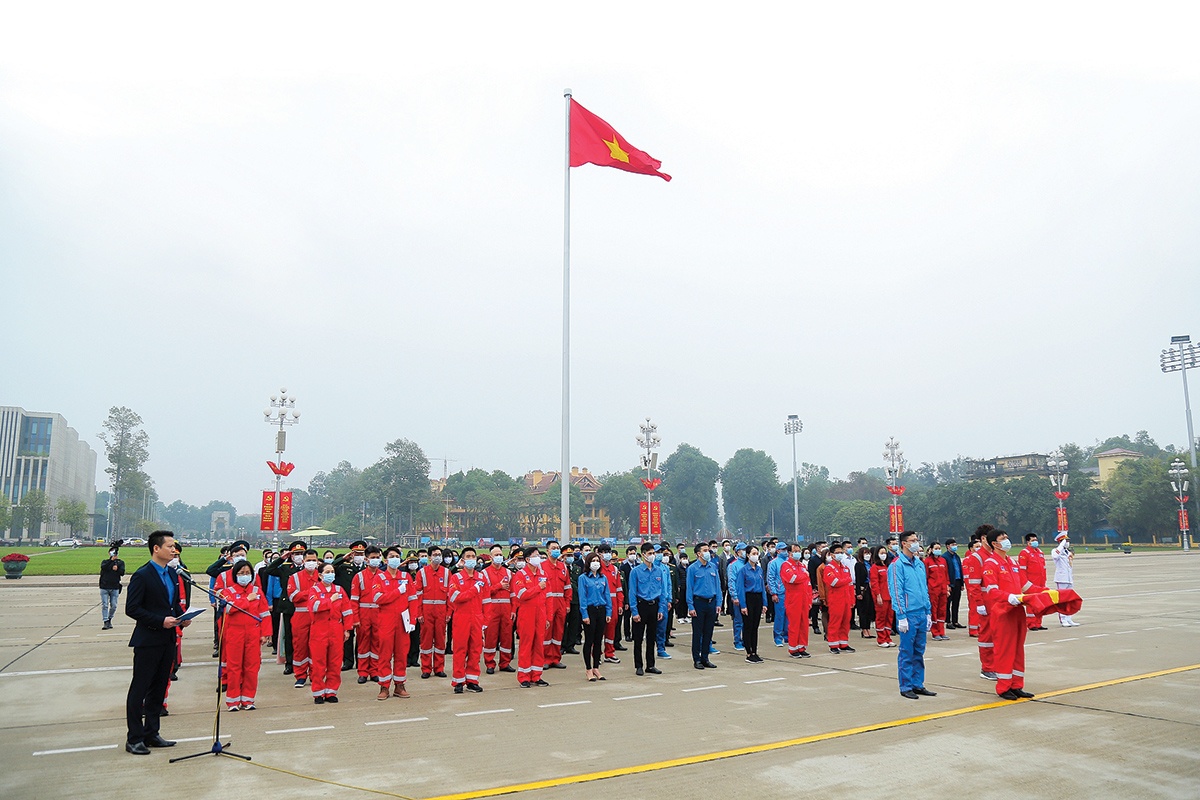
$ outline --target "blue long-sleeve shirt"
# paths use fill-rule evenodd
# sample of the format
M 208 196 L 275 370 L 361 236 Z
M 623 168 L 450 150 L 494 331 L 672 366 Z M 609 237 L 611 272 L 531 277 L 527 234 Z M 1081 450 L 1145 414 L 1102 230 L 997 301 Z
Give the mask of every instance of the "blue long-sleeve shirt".
M 785 590 L 780 575 L 781 566 L 787 559 L 786 552 L 783 555 L 772 559 L 768 564 L 766 568 L 766 587 L 769 594 L 776 595 L 783 595 Z
M 577 582 L 580 608 L 586 617 L 588 607 L 601 606 L 606 607 L 606 618 L 613 615 L 612 600 L 607 577 L 599 572 L 593 573 L 588 572 L 580 575 Z
M 763 571 L 757 563 L 746 562 L 737 575 L 737 595 L 739 604 L 742 608 L 746 608 L 746 595 L 752 593 L 762 595 L 764 587 Z
M 665 615 L 668 609 L 669 601 L 669 593 L 665 590 L 664 581 L 664 572 L 659 565 L 652 564 L 648 565 L 643 562 L 630 570 L 629 581 L 629 586 L 631 610 L 636 614 L 637 601 L 654 601 L 658 603 L 659 613 Z
M 963 580 L 963 573 L 960 556 L 956 552 L 947 550 L 942 554 L 947 566 L 948 580 L 951 582 Z
M 706 565 L 699 559 L 688 566 L 686 574 L 686 600 L 689 611 L 695 611 L 694 602 L 694 597 L 715 598 L 721 596 L 720 570 L 715 558 L 710 558 Z
M 930 614 L 932 609 L 928 589 L 925 565 L 922 560 L 903 553 L 888 566 L 888 585 L 891 596 L 891 603 L 897 620 L 907 616 L 920 616 Z
M 740 557 L 732 560 L 727 566 L 727 587 L 732 599 L 740 603 L 737 599 L 737 586 L 738 574 L 745 568 L 746 562 L 744 558 Z

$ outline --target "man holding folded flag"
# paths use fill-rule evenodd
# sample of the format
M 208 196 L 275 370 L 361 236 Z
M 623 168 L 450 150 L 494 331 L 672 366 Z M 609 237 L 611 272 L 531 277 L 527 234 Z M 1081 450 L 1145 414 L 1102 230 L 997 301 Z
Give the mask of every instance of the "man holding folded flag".
M 986 532 L 986 554 L 982 574 L 983 599 L 990 622 L 994 646 L 993 669 L 997 677 L 996 692 L 1002 699 L 1011 700 L 1035 697 L 1024 690 L 1024 654 L 1027 625 L 1021 599 L 1022 584 L 1017 563 L 1007 554 L 1012 544 L 1006 531 L 996 529 Z

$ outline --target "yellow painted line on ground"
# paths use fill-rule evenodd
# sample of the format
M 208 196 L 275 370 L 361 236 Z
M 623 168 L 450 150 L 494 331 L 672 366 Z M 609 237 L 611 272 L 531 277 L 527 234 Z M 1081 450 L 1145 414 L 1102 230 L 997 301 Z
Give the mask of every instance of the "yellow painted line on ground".
M 686 766 L 843 738 L 856 735 L 958 716 L 991 709 L 1016 706 L 1029 700 L 1013 701 L 1000 700 L 941 712 L 910 717 L 776 742 L 576 775 L 432 797 L 425 800 L 475 800 L 542 789 L 547 789 Z M 1042 693 L 1037 696 L 1042 699 L 1066 695 L 1200 669 L 1200 664 L 1189 665 Z

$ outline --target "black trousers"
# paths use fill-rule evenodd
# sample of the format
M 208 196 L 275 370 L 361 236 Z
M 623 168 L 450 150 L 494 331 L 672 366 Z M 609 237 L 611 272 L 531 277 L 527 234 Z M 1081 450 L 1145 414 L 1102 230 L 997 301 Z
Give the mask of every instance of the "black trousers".
M 293 668 L 293 646 L 292 627 L 291 623 L 293 614 L 285 612 L 282 616 L 283 642 L 285 673 Z
M 947 615 L 946 622 L 959 625 L 959 609 L 963 586 L 963 580 L 959 579 L 951 582 L 949 594 Z
M 582 613 L 578 607 L 571 606 L 566 617 L 565 624 L 563 642 L 562 646 L 564 650 L 574 648 L 580 644 L 583 625 L 582 624 Z
M 607 606 L 588 606 L 588 621 L 586 625 L 582 625 L 582 614 L 580 618 L 584 640 L 583 645 L 583 658 L 586 669 L 592 669 L 599 668 L 603 657 L 603 643 L 607 622 Z
M 407 667 L 418 667 L 420 663 L 420 645 L 421 623 L 416 621 L 414 631 L 410 634 L 409 651 Z
M 127 742 L 131 744 L 142 742 L 159 734 L 161 712 L 175 657 L 175 643 L 167 645 L 134 647 L 133 675 L 127 696 Z
M 281 624 L 281 611 L 273 604 L 271 609 L 272 631 L 271 647 L 273 651 L 277 650 Z
M 655 600 L 645 600 L 637 599 L 636 604 L 636 612 L 638 619 L 632 621 L 632 639 L 634 647 L 634 660 L 635 668 L 654 667 L 655 661 L 659 602 Z M 645 644 L 645 657 L 643 661 L 643 639 Z
M 713 631 L 717 616 L 716 610 L 717 606 L 716 598 L 705 598 L 694 595 L 693 602 L 696 616 L 691 618 L 692 650 L 692 656 L 693 662 L 703 663 L 709 661 L 712 642 Z
M 635 612 L 632 605 L 626 607 L 623 613 L 622 625 L 623 627 L 624 641 L 631 642 L 633 638 L 631 633 L 632 617 Z M 621 631 L 621 626 L 619 626 L 617 631 Z
M 763 596 L 761 592 L 746 593 L 746 613 L 743 624 L 742 641 L 747 655 L 757 655 L 758 651 L 759 625 L 761 621 L 763 606 Z
M 356 668 L 356 652 L 355 647 L 356 631 L 352 628 L 349 632 L 349 636 L 344 643 L 343 650 L 342 671 L 350 670 Z

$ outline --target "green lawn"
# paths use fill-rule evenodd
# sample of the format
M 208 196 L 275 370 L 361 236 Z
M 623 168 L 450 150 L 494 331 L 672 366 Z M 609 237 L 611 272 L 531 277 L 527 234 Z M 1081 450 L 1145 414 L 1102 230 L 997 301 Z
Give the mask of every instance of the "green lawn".
M 98 576 L 101 561 L 107 558 L 107 547 L 83 546 L 75 548 L 20 547 L 3 549 L 1 553 L 18 552 L 30 556 L 30 561 L 24 575 L 94 575 Z M 219 555 L 219 547 L 184 547 L 183 552 L 183 563 L 194 572 L 203 572 Z M 121 547 L 119 557 L 125 561 L 127 575 L 146 563 L 150 556 L 147 546 Z M 251 552 L 253 564 L 261 558 L 261 552 Z

